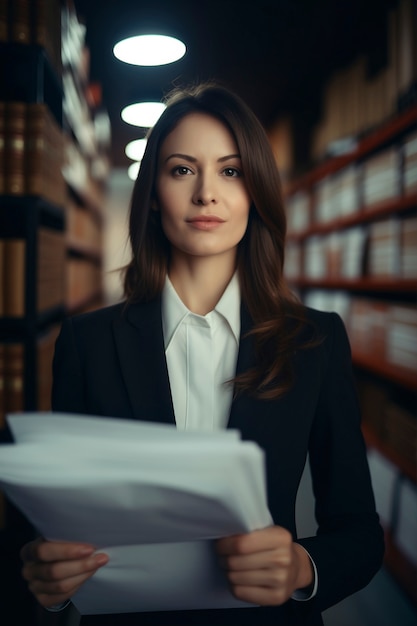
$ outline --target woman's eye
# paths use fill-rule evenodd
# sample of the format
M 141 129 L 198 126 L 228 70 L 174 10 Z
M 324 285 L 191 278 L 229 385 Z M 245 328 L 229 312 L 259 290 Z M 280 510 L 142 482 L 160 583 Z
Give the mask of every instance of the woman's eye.
M 223 170 L 223 172 L 226 177 L 239 177 L 241 176 L 241 172 L 237 169 L 233 167 L 228 167 Z
M 182 176 L 187 175 L 192 173 L 190 169 L 191 168 L 189 168 L 185 166 L 178 166 L 174 168 L 173 173 L 176 175 Z

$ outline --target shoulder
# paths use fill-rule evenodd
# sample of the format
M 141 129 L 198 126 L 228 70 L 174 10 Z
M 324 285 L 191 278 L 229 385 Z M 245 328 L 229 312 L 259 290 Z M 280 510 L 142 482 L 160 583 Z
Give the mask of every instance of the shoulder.
M 307 307 L 304 307 L 306 327 L 313 329 L 313 338 L 324 352 L 330 352 L 335 349 L 345 351 L 350 357 L 350 346 L 347 332 L 343 321 L 339 314 L 335 312 L 329 312 L 321 311 Z
M 124 316 L 126 308 L 126 303 L 122 302 L 117 304 L 105 307 L 88 312 L 69 317 L 65 320 L 64 325 L 74 328 L 79 332 L 93 332 L 98 329 L 102 329 L 111 325 L 116 320 L 120 319 Z

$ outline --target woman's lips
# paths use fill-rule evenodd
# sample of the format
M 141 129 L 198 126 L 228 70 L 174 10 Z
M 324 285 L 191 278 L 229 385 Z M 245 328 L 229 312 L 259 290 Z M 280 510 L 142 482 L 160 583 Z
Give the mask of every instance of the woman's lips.
M 194 228 L 201 230 L 213 230 L 219 227 L 225 221 L 218 217 L 210 215 L 211 216 L 198 216 L 191 218 L 186 221 Z

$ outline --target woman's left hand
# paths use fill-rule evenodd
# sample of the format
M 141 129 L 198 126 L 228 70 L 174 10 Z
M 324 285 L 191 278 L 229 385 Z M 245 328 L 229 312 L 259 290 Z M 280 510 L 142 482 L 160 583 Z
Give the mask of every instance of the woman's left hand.
M 273 526 L 265 529 L 254 531 L 250 533 L 226 537 L 216 541 L 216 550 L 220 557 L 222 566 L 225 570 L 234 596 L 240 600 L 259 605 L 280 605 L 287 601 L 296 589 L 306 588 L 313 583 L 314 573 L 308 554 L 301 546 L 293 541 L 292 536 L 285 528 L 278 526 Z

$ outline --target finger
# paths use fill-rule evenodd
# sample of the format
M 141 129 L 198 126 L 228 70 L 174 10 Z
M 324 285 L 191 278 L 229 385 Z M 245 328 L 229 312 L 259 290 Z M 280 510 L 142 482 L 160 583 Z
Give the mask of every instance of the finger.
M 108 562 L 109 558 L 106 554 L 100 553 L 84 559 L 50 562 L 30 562 L 26 563 L 22 570 L 23 577 L 29 581 L 35 581 L 50 582 L 62 580 L 87 573 L 94 572 Z
M 274 526 L 244 534 L 230 536 L 217 540 L 216 545 L 216 549 L 219 555 L 226 556 L 230 555 L 247 554 L 258 552 L 273 550 L 281 548 L 289 548 L 292 544 L 292 535 L 285 529 L 278 526 Z
M 71 597 L 80 586 L 87 580 L 93 576 L 96 570 L 93 570 L 79 575 L 51 582 L 47 582 L 40 580 L 35 580 L 29 583 L 29 590 L 38 597 L 44 595 L 49 597 L 49 604 L 55 604 Z M 62 599 L 57 600 L 58 597 Z
M 237 555 L 221 556 L 219 560 L 222 568 L 228 571 L 249 571 L 261 569 L 278 569 L 287 568 L 291 563 L 291 552 L 285 548 L 278 548 L 278 549 L 242 555 Z
M 288 579 L 288 572 L 283 569 L 256 569 L 258 570 L 228 571 L 227 576 L 228 580 L 232 587 L 237 586 L 265 587 L 272 589 L 278 589 L 287 585 Z
M 95 547 L 90 544 L 70 542 L 47 541 L 40 538 L 23 546 L 20 553 L 21 559 L 25 562 L 46 562 L 63 561 L 88 557 L 94 552 Z
M 289 592 L 284 588 L 274 589 L 267 587 L 259 587 L 239 585 L 232 587 L 232 594 L 238 599 L 253 604 L 263 606 L 269 606 L 280 605 L 286 602 L 290 596 Z

